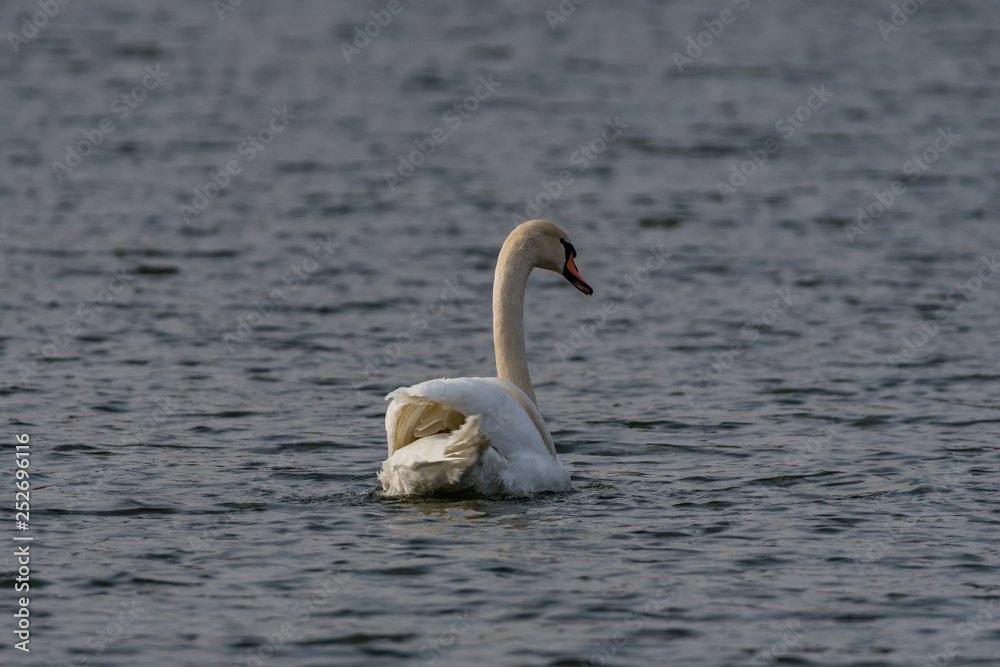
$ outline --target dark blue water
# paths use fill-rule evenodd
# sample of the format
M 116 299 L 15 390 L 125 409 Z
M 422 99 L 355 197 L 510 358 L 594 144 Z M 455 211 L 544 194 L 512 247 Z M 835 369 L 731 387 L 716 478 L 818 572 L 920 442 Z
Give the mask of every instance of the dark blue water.
M 988 0 L 806 3 L 786 1 L 402 3 L 71 1 L 49 17 L 36 1 L 16 0 L 0 6 L 0 162 L 0 409 L 4 418 L 1 659 L 4 665 L 843 665 L 847 666 L 1000 665 L 1000 356 L 1000 236 L 1000 8 Z M 528 216 L 549 218 L 570 232 L 595 296 L 588 301 L 556 275 L 533 276 L 527 297 L 528 352 L 538 400 L 575 485 L 571 492 L 524 499 L 383 499 L 375 475 L 385 454 L 384 394 L 433 377 L 494 374 L 489 296 L 496 253 L 510 228 Z M 17 571 L 14 536 L 30 536 L 30 654 L 16 650 Z M 20 532 L 13 516 L 16 434 L 30 435 L 30 527 Z

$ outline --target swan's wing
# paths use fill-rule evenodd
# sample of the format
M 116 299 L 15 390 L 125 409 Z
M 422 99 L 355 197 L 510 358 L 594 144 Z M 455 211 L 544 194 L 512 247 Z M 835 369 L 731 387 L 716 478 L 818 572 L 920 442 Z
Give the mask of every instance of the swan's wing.
M 532 421 L 550 454 L 555 458 L 557 454 L 552 437 L 534 402 L 519 388 L 509 381 L 499 378 L 480 378 L 495 384 L 501 387 L 519 403 Z
M 555 448 L 550 434 L 533 402 L 516 386 L 499 378 L 452 378 L 432 380 L 409 387 L 396 389 L 385 397 L 392 402 L 386 413 L 386 427 L 389 456 L 417 439 L 440 431 L 453 430 L 469 415 L 482 415 L 482 430 L 489 435 L 492 446 L 501 454 L 508 458 L 517 457 L 528 451 L 545 452 L 556 458 Z
M 476 489 L 486 493 L 496 492 L 496 486 L 483 485 L 483 470 L 491 452 L 494 457 L 500 456 L 490 448 L 489 438 L 481 429 L 481 416 L 470 416 L 457 430 L 421 437 L 385 460 L 378 476 L 387 495 L 420 495 Z

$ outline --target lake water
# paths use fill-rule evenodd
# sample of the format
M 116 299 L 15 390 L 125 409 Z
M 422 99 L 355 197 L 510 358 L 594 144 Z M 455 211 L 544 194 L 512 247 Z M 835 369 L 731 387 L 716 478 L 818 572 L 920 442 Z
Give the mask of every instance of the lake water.
M 1000 664 L 1000 281 L 995 264 L 1000 249 L 1000 6 L 988 0 L 806 3 L 787 1 L 637 2 L 170 2 L 103 0 L 62 4 L 50 18 L 35 0 L 2 4 L 0 246 L 4 533 L 0 662 L 6 665 L 456 665 L 899 666 Z M 546 217 L 569 231 L 595 296 L 588 300 L 555 274 L 533 275 L 527 295 L 527 347 L 539 404 L 573 480 L 573 491 L 528 498 L 384 499 L 375 476 L 385 452 L 384 394 L 433 377 L 493 375 L 490 293 L 495 256 L 508 231 L 524 217 Z M 16 434 L 30 435 L 31 527 L 18 531 L 12 513 Z M 30 544 L 30 654 L 16 650 L 17 567 L 15 547 Z

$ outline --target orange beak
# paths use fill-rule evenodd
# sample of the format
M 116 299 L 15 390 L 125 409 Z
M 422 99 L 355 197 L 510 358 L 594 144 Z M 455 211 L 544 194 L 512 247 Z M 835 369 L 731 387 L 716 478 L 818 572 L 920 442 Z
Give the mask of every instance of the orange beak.
M 564 266 L 563 274 L 572 285 L 588 296 L 592 295 L 594 291 L 590 285 L 584 280 L 576 266 L 574 260 L 576 251 L 572 251 L 567 254 L 566 262 Z

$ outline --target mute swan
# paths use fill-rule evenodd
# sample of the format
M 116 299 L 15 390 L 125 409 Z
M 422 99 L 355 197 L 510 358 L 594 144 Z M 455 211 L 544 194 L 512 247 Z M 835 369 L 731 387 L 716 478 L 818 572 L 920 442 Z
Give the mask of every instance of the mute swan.
M 487 495 L 512 492 L 523 493 L 567 489 L 571 478 L 556 453 L 552 438 L 537 408 L 525 354 L 523 319 L 524 294 L 529 274 L 536 267 L 563 274 L 571 284 L 589 297 L 594 291 L 584 280 L 574 264 L 576 251 L 565 232 L 549 221 L 531 220 L 516 227 L 503 243 L 496 267 L 493 291 L 493 331 L 498 377 L 436 379 L 393 391 L 385 398 L 392 401 L 386 412 L 388 455 L 378 475 L 386 495 L 427 495 L 445 492 L 472 491 Z

